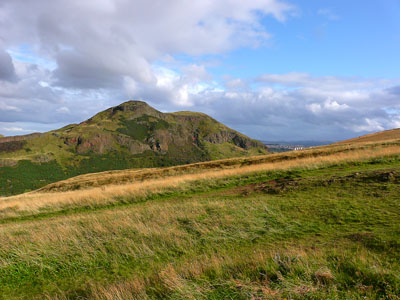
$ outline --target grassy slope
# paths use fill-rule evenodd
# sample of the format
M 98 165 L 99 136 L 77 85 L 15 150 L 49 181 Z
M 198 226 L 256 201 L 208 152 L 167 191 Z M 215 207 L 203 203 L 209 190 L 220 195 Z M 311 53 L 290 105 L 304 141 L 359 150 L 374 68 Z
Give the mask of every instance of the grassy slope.
M 376 143 L 385 141 L 398 140 L 400 139 L 400 129 L 391 129 L 393 130 L 388 130 L 369 134 L 352 139 L 346 140 L 336 143 L 337 144 L 345 144 L 366 143 Z
M 64 191 L 74 189 L 78 189 L 113 184 L 118 184 L 146 179 L 179 174 L 198 173 L 207 170 L 217 170 L 233 168 L 240 168 L 244 166 L 257 165 L 268 163 L 287 162 L 291 161 L 293 162 L 300 161 L 307 158 L 322 158 L 319 160 L 327 159 L 340 160 L 341 155 L 347 155 L 354 156 L 353 159 L 364 158 L 369 155 L 375 156 L 384 155 L 386 151 L 393 153 L 397 153 L 398 147 L 400 147 L 400 140 L 395 142 L 367 145 L 348 145 L 330 146 L 308 149 L 301 151 L 295 151 L 284 153 L 264 155 L 259 155 L 251 157 L 239 157 L 184 165 L 165 168 L 142 169 L 138 172 L 137 170 L 127 170 L 108 172 L 96 173 L 69 178 L 69 179 L 45 186 L 40 190 L 47 191 Z
M 37 163 L 33 162 L 28 159 L 19 160 L 17 166 L 10 166 L 0 167 L 0 196 L 7 196 L 19 194 L 37 189 L 52 183 L 79 175 L 104 171 L 109 170 L 119 170 L 143 168 L 152 168 L 179 165 L 191 162 L 190 155 L 199 155 L 197 160 L 202 161 L 210 159 L 210 157 L 202 157 L 202 152 L 194 153 L 188 150 L 183 156 L 179 154 L 180 149 L 171 148 L 181 160 L 175 159 L 174 156 L 168 157 L 155 154 L 150 151 L 140 154 L 135 155 L 123 154 L 117 152 L 113 152 L 102 155 L 90 155 L 79 157 L 77 161 L 73 161 L 78 157 L 71 158 L 72 164 L 65 165 L 61 164 L 56 160 L 51 160 L 47 162 Z M 217 159 L 242 156 L 260 155 L 266 152 L 256 148 L 245 151 L 238 147 L 228 143 L 222 144 L 217 147 L 213 144 L 207 142 L 206 147 L 211 155 L 212 159 Z M 61 159 L 68 160 L 68 156 L 66 155 Z
M 400 170 L 400 158 L 397 153 L 369 159 L 363 152 L 349 160 L 328 161 L 321 164 L 322 158 L 317 157 L 312 165 L 301 164 L 301 158 L 290 168 L 260 170 L 242 174 L 233 168 L 229 176 L 202 178 L 141 193 L 136 189 L 122 196 L 115 194 L 115 199 L 102 205 L 101 200 L 86 204 L 76 197 L 85 191 L 71 192 L 71 200 L 59 208 L 53 201 L 60 201 L 62 194 L 41 208 L 23 212 L 22 208 L 29 205 L 34 195 L 19 196 L 14 204 L 12 199 L 2 199 L 0 213 L 0 299 L 34 298 L 75 299 L 79 297 L 95 299 L 366 299 L 400 299 L 400 245 L 398 238 L 400 231 Z M 241 166 L 249 163 L 243 160 Z

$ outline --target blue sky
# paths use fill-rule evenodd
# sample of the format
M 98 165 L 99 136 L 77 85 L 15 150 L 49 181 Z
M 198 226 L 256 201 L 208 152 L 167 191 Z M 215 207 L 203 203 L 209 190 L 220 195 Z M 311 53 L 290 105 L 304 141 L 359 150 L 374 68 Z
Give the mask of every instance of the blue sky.
M 0 134 L 15 135 L 54 129 L 70 123 L 80 122 L 100 111 L 129 99 L 145 100 L 161 111 L 192 110 L 205 112 L 227 125 L 252 137 L 264 140 L 340 140 L 376 131 L 400 127 L 400 6 L 399 0 L 310 0 L 249 0 L 245 2 L 237 0 L 149 1 L 137 0 L 131 1 L 103 0 L 93 1 L 39 0 L 26 3 L 4 0 L 0 5 Z
M 231 75 L 237 77 L 250 77 L 267 72 L 272 73 L 305 72 L 318 76 L 349 76 L 395 78 L 399 78 L 400 61 L 399 57 L 400 49 L 400 2 L 395 0 L 388 0 L 378 1 L 372 0 L 362 1 L 358 0 L 312 1 L 298 1 L 290 1 L 296 6 L 297 10 L 296 16 L 290 18 L 283 23 L 268 17 L 264 18 L 262 24 L 268 29 L 272 36 L 265 47 L 253 48 L 242 48 L 231 52 L 224 57 L 222 65 L 214 70 L 217 74 L 225 74 L 228 70 Z

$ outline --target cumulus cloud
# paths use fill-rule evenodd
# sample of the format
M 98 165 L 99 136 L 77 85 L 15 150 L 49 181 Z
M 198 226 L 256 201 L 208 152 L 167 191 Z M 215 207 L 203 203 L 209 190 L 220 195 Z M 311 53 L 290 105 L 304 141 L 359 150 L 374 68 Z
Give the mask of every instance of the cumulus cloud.
M 4 134 L 7 128 L 29 128 L 36 131 L 54 128 L 61 124 L 83 121 L 97 112 L 130 99 L 144 100 L 162 111 L 189 110 L 205 112 L 236 129 L 256 138 L 265 139 L 340 139 L 370 131 L 400 127 L 399 82 L 373 78 L 350 78 L 334 76 L 315 76 L 302 72 L 279 74 L 262 74 L 254 78 L 237 78 L 227 75 L 218 80 L 210 71 L 204 57 L 212 55 L 218 59 L 228 52 L 241 47 L 260 47 L 272 37 L 262 18 L 271 17 L 282 23 L 297 9 L 284 0 L 226 0 L 222 1 L 200 0 L 187 1 L 181 0 L 162 1 L 158 0 L 109 0 L 87 1 L 75 0 L 33 1 L 3 0 L 0 4 L 0 118 Z M 320 10 L 319 14 L 329 17 L 332 11 Z
M 250 0 L 245 2 L 238 0 L 213 1 L 207 0 L 184 1 L 180 0 L 164 1 L 155 0 L 147 1 L 113 1 L 109 0 L 89 1 L 72 0 L 36 1 L 27 2 L 6 0 L 2 4 L 3 15 L 1 22 L 15 25 L 0 27 L 0 33 L 13 47 L 23 42 L 34 46 L 32 50 L 56 60 L 58 66 L 54 72 L 55 83 L 64 87 L 91 88 L 103 88 L 122 84 L 124 76 L 129 76 L 135 80 L 147 83 L 155 80 L 150 64 L 166 55 L 181 53 L 196 55 L 219 53 L 233 49 L 239 46 L 255 46 L 270 37 L 261 23 L 261 16 L 270 15 L 281 21 L 285 21 L 288 11 L 293 10 L 291 6 L 279 0 Z
M 374 80 L 357 78 L 325 77 L 314 77 L 304 73 L 300 76 L 290 74 L 266 74 L 260 77 L 268 79 L 261 83 L 259 77 L 253 80 L 254 88 L 237 89 L 235 85 L 228 83 L 223 90 L 213 89 L 208 89 L 191 96 L 195 108 L 209 113 L 218 119 L 259 139 L 267 138 L 282 139 L 328 139 L 337 140 L 368 132 L 398 127 L 400 106 L 399 97 L 393 96 L 393 88 L 386 88 L 386 86 L 395 83 L 384 80 Z M 284 84 L 276 87 L 276 82 Z

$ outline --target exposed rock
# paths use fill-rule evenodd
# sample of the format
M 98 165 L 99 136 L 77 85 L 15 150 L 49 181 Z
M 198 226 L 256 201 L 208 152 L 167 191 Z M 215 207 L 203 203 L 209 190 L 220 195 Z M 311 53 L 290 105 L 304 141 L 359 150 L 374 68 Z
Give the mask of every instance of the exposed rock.
M 214 144 L 219 144 L 224 143 L 230 141 L 237 136 L 235 134 L 234 132 L 220 131 L 220 132 L 209 134 L 203 138 L 207 141 Z
M 248 149 L 252 147 L 263 147 L 263 145 L 259 142 L 250 139 L 246 137 L 242 136 L 237 133 L 233 131 L 230 132 L 226 131 L 221 131 L 216 133 L 210 134 L 204 137 L 205 140 L 211 143 L 215 144 L 219 144 L 228 142 L 232 142 L 237 146 L 244 149 Z
M 109 134 L 96 134 L 88 138 L 83 138 L 79 136 L 76 141 L 76 145 L 77 145 L 76 151 L 81 154 L 83 154 L 91 151 L 95 153 L 101 154 L 105 153 L 105 152 L 113 149 L 113 139 L 111 135 Z

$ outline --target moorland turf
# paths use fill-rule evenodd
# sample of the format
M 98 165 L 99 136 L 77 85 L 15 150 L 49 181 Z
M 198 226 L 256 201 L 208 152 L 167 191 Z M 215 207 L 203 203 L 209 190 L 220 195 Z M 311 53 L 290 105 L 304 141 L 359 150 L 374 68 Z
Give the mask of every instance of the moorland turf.
M 138 196 L 127 195 L 107 204 L 101 203 L 86 205 L 71 203 L 61 208 L 50 204 L 36 211 L 24 211 L 14 205 L 0 211 L 0 299 L 48 298 L 53 299 L 321 299 L 400 299 L 400 155 L 391 155 L 385 157 L 279 170 L 260 171 L 212 179 L 204 179 L 186 183 L 179 188 L 169 188 Z

